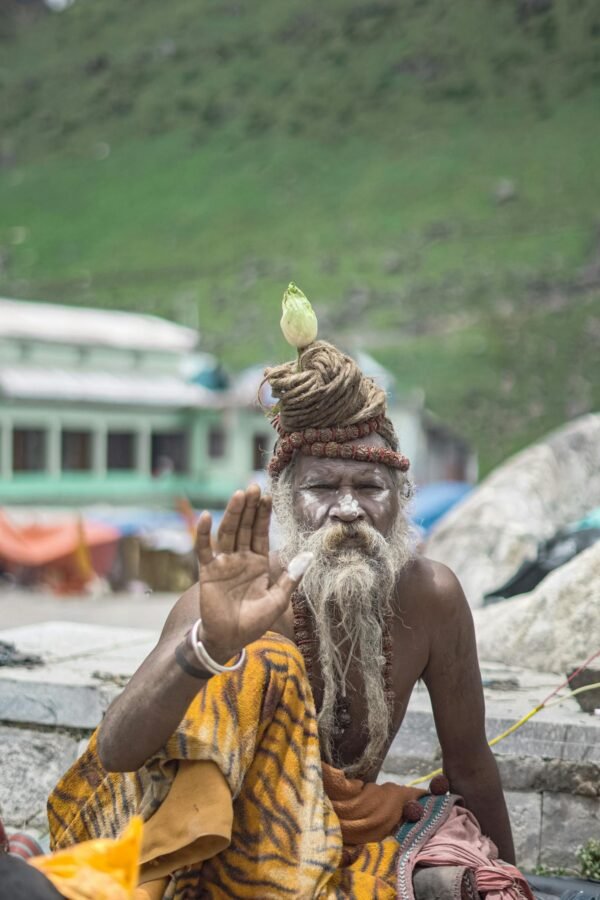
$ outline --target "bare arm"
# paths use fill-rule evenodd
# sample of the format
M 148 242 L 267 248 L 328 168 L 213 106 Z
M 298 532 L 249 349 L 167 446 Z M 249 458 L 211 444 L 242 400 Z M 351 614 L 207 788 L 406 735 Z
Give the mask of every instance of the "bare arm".
M 483 833 L 492 838 L 502 859 L 514 864 L 515 858 L 511 829 L 496 762 L 488 745 L 485 730 L 485 708 L 471 612 L 458 580 L 446 567 L 436 564 L 432 602 L 437 610 L 431 644 L 430 658 L 423 677 L 430 694 L 437 731 L 442 750 L 444 771 L 450 782 L 452 791 L 462 795 L 467 806 L 478 820 Z
M 178 601 L 169 616 L 157 645 L 136 672 L 123 692 L 108 709 L 99 730 L 98 749 L 101 762 L 110 771 L 133 771 L 139 768 L 166 743 L 179 724 L 193 698 L 207 682 L 183 672 L 174 656 L 179 644 L 189 664 L 199 666 L 184 637 L 198 617 L 202 617 L 201 639 L 210 656 L 223 665 L 271 627 L 286 608 L 309 560 L 297 558 L 290 565 L 294 578 L 284 570 L 274 585 L 270 585 L 268 535 L 271 509 L 270 498 L 260 496 L 260 489 L 254 485 L 245 492 L 236 492 L 228 504 L 219 529 L 215 551 L 210 545 L 211 519 L 209 514 L 202 514 L 198 526 L 197 551 L 200 567 L 199 584 L 189 589 Z M 227 674 L 212 676 L 227 679 Z
M 103 766 L 110 771 L 133 771 L 141 767 L 168 739 L 177 727 L 193 698 L 206 682 L 186 674 L 175 661 L 175 648 L 183 641 L 188 630 L 200 614 L 197 584 L 178 600 L 169 616 L 157 645 L 135 673 L 122 693 L 109 707 L 100 726 L 98 737 L 98 753 Z

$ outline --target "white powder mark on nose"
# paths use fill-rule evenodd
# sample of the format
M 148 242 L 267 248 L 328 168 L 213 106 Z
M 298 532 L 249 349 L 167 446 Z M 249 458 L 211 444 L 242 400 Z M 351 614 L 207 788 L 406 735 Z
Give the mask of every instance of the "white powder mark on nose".
M 345 514 L 351 514 L 357 516 L 359 513 L 359 506 L 358 501 L 349 494 L 348 494 L 341 498 L 340 503 L 340 510 Z

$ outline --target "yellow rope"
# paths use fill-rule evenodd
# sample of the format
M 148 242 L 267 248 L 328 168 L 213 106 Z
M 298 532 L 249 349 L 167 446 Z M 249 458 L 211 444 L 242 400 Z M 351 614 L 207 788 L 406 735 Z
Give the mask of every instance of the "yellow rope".
M 600 688 L 600 682 L 589 685 L 586 685 L 573 690 L 567 695 L 551 702 L 537 705 L 528 712 L 516 722 L 500 734 L 488 742 L 489 746 L 492 747 L 500 741 L 514 732 L 523 725 L 542 709 L 559 704 L 571 698 L 576 695 L 596 688 Z M 443 773 L 443 769 L 439 768 L 407 783 L 410 786 L 414 786 L 430 780 L 437 775 Z
M 582 686 L 571 691 L 569 695 L 562 697 L 556 698 L 558 699 L 552 701 L 545 704 L 545 709 L 553 706 L 558 705 L 571 697 L 584 692 L 595 689 L 600 688 L 600 682 Z

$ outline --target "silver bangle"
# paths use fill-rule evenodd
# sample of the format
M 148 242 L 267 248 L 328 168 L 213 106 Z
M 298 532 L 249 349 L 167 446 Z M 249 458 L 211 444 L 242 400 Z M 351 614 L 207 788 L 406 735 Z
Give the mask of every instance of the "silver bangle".
M 203 668 L 214 674 L 221 674 L 236 671 L 243 665 L 246 657 L 246 652 L 243 647 L 236 663 L 230 666 L 224 666 L 215 661 L 209 654 L 198 636 L 199 630 L 202 624 L 201 618 L 198 618 L 191 629 L 190 636 L 190 641 L 195 655 L 202 668 Z

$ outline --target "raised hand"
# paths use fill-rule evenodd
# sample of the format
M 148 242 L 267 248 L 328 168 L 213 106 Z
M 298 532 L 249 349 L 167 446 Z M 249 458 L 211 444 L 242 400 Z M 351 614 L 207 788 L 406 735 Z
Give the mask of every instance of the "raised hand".
M 216 545 L 213 550 L 210 538 L 212 521 L 209 513 L 204 512 L 198 522 L 196 547 L 199 564 L 200 610 L 202 625 L 200 636 L 209 654 L 218 662 L 223 664 L 241 651 L 244 646 L 262 636 L 286 609 L 292 594 L 312 560 L 312 554 L 304 553 L 295 558 L 274 584 L 270 586 L 269 569 L 269 529 L 271 513 L 271 498 L 262 495 L 258 486 L 253 484 L 245 491 L 237 491 L 229 501 L 218 530 Z

